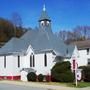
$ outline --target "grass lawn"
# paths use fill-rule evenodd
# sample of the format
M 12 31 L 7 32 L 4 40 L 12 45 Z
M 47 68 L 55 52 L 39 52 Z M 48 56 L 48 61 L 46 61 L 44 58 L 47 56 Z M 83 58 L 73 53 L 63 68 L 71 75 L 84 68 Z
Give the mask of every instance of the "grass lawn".
M 90 82 L 78 82 L 77 87 L 80 88 L 86 87 L 90 87 Z M 76 87 L 74 83 L 68 83 L 65 85 L 72 87 Z
M 43 84 L 52 85 L 58 85 L 63 86 L 72 87 L 81 88 L 86 87 L 90 87 L 90 82 L 78 82 L 78 83 L 77 87 L 75 85 L 75 83 L 63 83 L 51 82 L 47 82 L 49 83 L 45 83 Z

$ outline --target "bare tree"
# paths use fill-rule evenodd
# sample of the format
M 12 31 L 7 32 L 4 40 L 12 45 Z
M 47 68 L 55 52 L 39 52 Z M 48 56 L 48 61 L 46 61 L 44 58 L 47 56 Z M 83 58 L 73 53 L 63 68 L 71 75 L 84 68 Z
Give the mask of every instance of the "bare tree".
M 81 37 L 79 37 L 85 40 L 89 38 L 90 38 L 90 26 L 77 26 L 74 31 L 78 31 L 78 35 L 79 33 Z
M 14 36 L 16 37 L 17 30 L 15 29 L 19 28 L 22 29 L 22 19 L 20 15 L 18 14 L 20 13 L 15 12 L 13 14 L 12 12 L 11 21 L 13 23 L 14 27 Z
M 12 21 L 14 25 L 18 27 L 22 27 L 22 19 L 19 13 L 15 12 L 13 13 L 12 14 L 11 21 Z
M 59 38 L 64 41 L 67 40 L 68 33 L 66 32 L 68 31 L 62 30 L 59 32 Z
M 70 31 L 66 30 L 60 30 L 59 34 L 58 32 L 60 39 L 61 39 L 67 42 L 68 43 L 72 41 L 85 40 L 90 39 L 90 26 L 78 26 L 76 27 Z

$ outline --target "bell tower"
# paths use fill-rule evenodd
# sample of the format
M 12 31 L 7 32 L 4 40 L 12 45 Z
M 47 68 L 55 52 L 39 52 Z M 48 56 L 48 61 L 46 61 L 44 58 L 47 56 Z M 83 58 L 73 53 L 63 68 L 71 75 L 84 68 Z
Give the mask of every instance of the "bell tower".
M 46 11 L 46 8 L 44 3 L 43 8 L 43 9 L 40 17 L 38 21 L 39 21 L 39 27 L 42 29 L 51 29 L 51 20 Z

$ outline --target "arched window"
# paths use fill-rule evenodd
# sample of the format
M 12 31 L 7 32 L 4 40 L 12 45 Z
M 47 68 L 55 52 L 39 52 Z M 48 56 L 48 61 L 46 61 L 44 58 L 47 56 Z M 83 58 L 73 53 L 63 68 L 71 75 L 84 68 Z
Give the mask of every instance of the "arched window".
M 41 21 L 41 25 L 44 26 L 44 21 Z
M 89 55 L 89 48 L 87 48 L 87 55 Z
M 31 54 L 30 57 L 30 67 L 35 67 L 35 58 L 33 54 Z
M 33 67 L 35 67 L 35 58 L 33 54 Z
M 4 68 L 6 68 L 6 56 L 4 56 Z
M 51 22 L 47 21 L 47 25 L 49 25 L 49 23 Z
M 20 67 L 20 56 L 18 56 L 18 67 Z
M 30 55 L 30 67 L 32 67 L 32 55 Z
M 68 49 L 66 49 L 66 54 L 68 54 Z
M 47 64 L 47 55 L 45 53 L 44 58 L 44 65 L 46 68 Z
M 88 65 L 90 65 L 90 59 L 88 59 Z

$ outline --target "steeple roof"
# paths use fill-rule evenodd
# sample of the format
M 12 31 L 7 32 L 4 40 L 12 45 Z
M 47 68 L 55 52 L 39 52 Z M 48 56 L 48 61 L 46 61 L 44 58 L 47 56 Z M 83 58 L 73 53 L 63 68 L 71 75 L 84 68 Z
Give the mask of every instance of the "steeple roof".
M 50 18 L 47 13 L 46 10 L 45 3 L 43 6 L 43 10 L 39 19 L 39 21 L 46 20 L 52 21 L 50 19 Z

